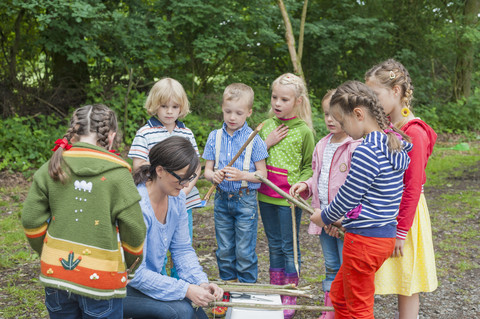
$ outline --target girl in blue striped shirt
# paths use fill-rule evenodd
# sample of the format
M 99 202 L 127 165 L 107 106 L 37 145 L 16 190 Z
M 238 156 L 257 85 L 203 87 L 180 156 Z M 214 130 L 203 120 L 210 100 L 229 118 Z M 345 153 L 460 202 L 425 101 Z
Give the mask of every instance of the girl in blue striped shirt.
M 337 318 L 374 318 L 373 309 L 375 288 L 374 283 L 375 273 L 391 254 L 395 246 L 396 226 L 396 219 L 403 189 L 403 175 L 410 162 L 407 152 L 411 150 L 413 144 L 407 143 L 408 137 L 401 131 L 391 126 L 375 94 L 365 84 L 355 81 L 349 81 L 338 87 L 330 102 L 330 112 L 341 125 L 343 130 L 354 139 L 364 137 L 364 141 L 356 149 L 352 157 L 350 170 L 344 185 L 340 189 L 331 204 L 324 210 L 317 209 L 310 219 L 320 227 L 331 224 L 344 216 L 343 226 L 346 230 L 343 252 L 343 263 L 332 284 L 330 294 Z

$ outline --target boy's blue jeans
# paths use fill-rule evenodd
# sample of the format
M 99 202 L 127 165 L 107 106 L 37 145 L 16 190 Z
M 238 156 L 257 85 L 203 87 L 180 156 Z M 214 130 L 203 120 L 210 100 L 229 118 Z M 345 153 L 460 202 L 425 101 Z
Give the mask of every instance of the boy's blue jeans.
M 258 272 L 257 257 L 255 250 L 257 238 L 258 213 L 257 202 L 257 194 L 256 190 L 241 189 L 236 192 L 225 192 L 217 188 L 214 204 L 214 214 L 216 238 L 218 247 L 216 253 L 220 276 L 222 280 L 233 280 L 237 279 L 241 282 L 253 283 L 257 281 Z
M 92 319 L 96 318 L 113 319 L 123 318 L 123 298 L 116 298 L 105 300 L 99 300 L 83 296 L 63 290 L 47 287 L 45 289 L 45 303 L 51 319 Z
M 322 284 L 322 288 L 324 292 L 330 291 L 331 285 L 342 263 L 343 240 L 333 237 L 329 235 L 323 230 L 319 236 L 322 249 L 324 257 L 325 265 L 326 277 Z
M 296 273 L 294 261 L 292 220 L 291 207 L 271 204 L 263 202 L 259 202 L 259 206 L 263 224 L 268 241 L 270 260 L 270 268 L 284 268 L 286 274 Z M 296 207 L 295 212 L 297 231 L 298 263 L 300 269 L 301 261 L 301 256 L 299 242 L 299 233 L 302 211 L 300 208 Z

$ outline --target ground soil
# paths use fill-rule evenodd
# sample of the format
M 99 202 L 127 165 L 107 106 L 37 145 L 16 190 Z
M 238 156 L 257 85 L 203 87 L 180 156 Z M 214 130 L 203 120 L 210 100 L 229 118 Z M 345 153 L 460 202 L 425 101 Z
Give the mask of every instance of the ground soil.
M 458 271 L 457 262 L 466 258 L 480 266 L 480 250 L 477 236 L 473 236 L 470 240 L 471 250 L 467 256 L 453 250 L 442 252 L 441 257 L 436 260 L 437 268 L 451 270 L 439 272 L 439 288 L 431 293 L 421 293 L 420 318 L 480 318 L 480 268 L 475 268 L 463 271 Z M 299 303 L 307 305 L 323 305 L 323 293 L 321 289 L 321 280 L 324 273 L 323 258 L 318 237 L 307 234 L 308 218 L 305 213 L 299 230 L 302 256 L 302 273 L 300 286 L 311 286 L 311 291 L 316 297 L 312 299 L 303 298 L 299 299 Z M 446 192 L 451 193 L 460 193 L 466 190 L 478 190 L 480 170 L 480 163 L 475 167 L 466 168 L 461 176 L 449 179 L 448 187 L 437 188 L 426 187 L 425 192 L 430 211 L 434 235 L 434 244 L 436 252 L 440 252 L 441 248 L 437 246 L 445 236 L 449 235 L 447 230 L 437 230 L 436 225 L 440 225 L 448 216 L 448 212 L 443 211 L 440 196 Z M 211 279 L 218 279 L 218 270 L 216 265 L 215 252 L 216 246 L 213 217 L 213 208 L 205 211 L 194 211 L 194 245 L 202 265 Z M 267 283 L 269 279 L 268 270 L 269 266 L 268 255 L 268 247 L 261 220 L 259 218 L 258 233 L 258 241 L 256 251 L 259 258 L 259 283 Z M 388 318 L 393 318 L 396 307 L 396 296 L 375 296 L 375 318 L 379 319 Z M 18 266 L 23 268 L 22 274 L 17 281 L 17 285 L 27 284 L 38 275 L 38 260 Z M 4 186 L 17 185 L 27 188 L 30 182 L 20 174 L 0 172 L 0 185 Z M 2 280 L 0 284 L 0 309 L 12 301 Z M 4 269 L 0 268 L 0 274 L 2 278 L 8 278 L 19 269 Z M 296 314 L 296 318 L 317 318 L 319 313 L 304 312 Z M 480 234 L 480 226 L 477 218 L 474 223 L 477 234 Z M 42 289 L 38 284 L 31 287 L 31 289 Z M 7 214 L 12 212 L 0 211 L 0 214 Z M 39 318 L 34 313 L 30 318 Z M 480 208 L 476 208 L 478 214 Z
M 465 258 L 458 255 L 454 252 L 450 252 L 436 261 L 436 266 L 453 270 L 443 275 L 439 274 L 439 286 L 433 293 L 420 293 L 420 309 L 419 318 L 458 318 L 480 318 L 480 268 L 459 272 L 454 267 L 458 260 Z M 302 256 L 302 276 L 299 286 L 310 286 L 316 299 L 300 298 L 299 303 L 306 305 L 323 305 L 323 294 L 320 281 L 312 282 L 312 278 L 318 278 L 324 275 L 323 257 L 318 237 L 307 233 L 309 219 L 304 213 L 300 229 L 300 241 Z M 202 265 L 211 278 L 218 278 L 218 270 L 216 266 L 215 253 L 216 246 L 212 211 L 200 213 L 194 213 L 194 246 L 204 252 L 202 259 Z M 258 228 L 258 239 L 256 252 L 259 257 L 259 282 L 268 284 L 269 274 L 268 246 L 260 217 Z M 375 318 L 380 319 L 394 318 L 394 313 L 397 306 L 396 296 L 391 295 L 383 296 L 376 295 L 375 300 Z M 426 188 L 425 191 L 430 210 L 433 226 L 442 219 L 441 203 L 435 199 L 445 191 L 441 189 Z M 473 179 L 464 176 L 461 180 L 453 181 L 457 192 L 465 189 L 478 188 L 478 174 L 480 167 L 480 162 L 478 170 Z M 472 247 L 476 247 L 469 257 L 480 265 L 478 237 L 472 243 Z M 319 313 L 304 312 L 296 314 L 296 318 L 318 318 Z M 434 237 L 441 237 L 445 234 L 434 231 Z M 477 221 L 477 233 L 480 234 L 480 226 Z M 449 191 L 455 191 L 451 186 Z M 309 280 L 303 278 L 308 276 Z

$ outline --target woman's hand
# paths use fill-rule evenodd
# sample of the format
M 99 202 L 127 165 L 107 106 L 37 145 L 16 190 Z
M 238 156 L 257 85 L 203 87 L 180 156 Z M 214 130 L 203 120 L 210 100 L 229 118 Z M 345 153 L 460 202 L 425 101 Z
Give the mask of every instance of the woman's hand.
M 403 249 L 405 240 L 400 239 L 396 238 L 396 241 L 394 250 L 392 253 L 391 257 L 402 257 L 403 255 Z
M 216 300 L 220 300 L 223 296 L 224 292 L 222 288 L 218 287 L 216 284 L 210 283 L 203 283 L 199 286 L 209 291 L 213 295 Z
M 308 188 L 306 183 L 304 182 L 300 182 L 298 183 L 297 183 L 292 186 L 291 187 L 289 191 L 290 195 L 294 197 L 298 196 Z
M 311 215 L 310 220 L 318 226 L 320 227 L 324 227 L 325 225 L 321 217 L 321 210 L 319 208 L 315 208 L 315 211 L 313 215 Z
M 202 307 L 206 306 L 211 302 L 213 302 L 216 298 L 212 292 L 210 290 L 200 286 L 191 284 L 188 287 L 186 295 L 187 298 L 197 305 Z
M 282 124 L 277 127 L 271 132 L 270 133 L 265 140 L 266 146 L 267 144 L 267 149 L 268 149 L 273 146 L 280 142 L 283 138 L 285 138 L 288 134 L 289 127 L 283 124 Z

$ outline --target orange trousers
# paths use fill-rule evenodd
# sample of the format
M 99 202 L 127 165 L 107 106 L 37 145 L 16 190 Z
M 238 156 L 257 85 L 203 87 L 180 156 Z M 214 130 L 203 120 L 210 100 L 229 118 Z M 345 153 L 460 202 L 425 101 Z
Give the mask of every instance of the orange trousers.
M 343 254 L 343 262 L 331 286 L 330 296 L 335 310 L 335 319 L 352 318 L 358 319 L 369 318 L 374 318 L 374 298 L 375 288 L 374 281 L 376 272 L 384 262 L 393 252 L 395 245 L 395 238 L 389 238 L 367 237 L 347 232 L 344 239 Z

